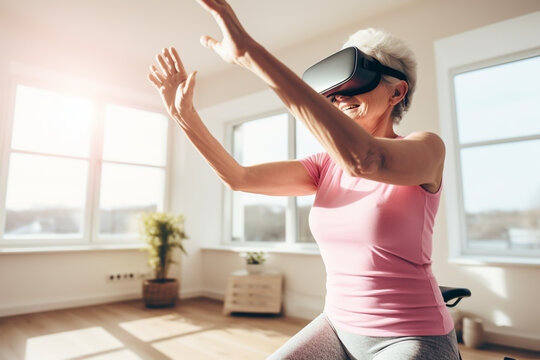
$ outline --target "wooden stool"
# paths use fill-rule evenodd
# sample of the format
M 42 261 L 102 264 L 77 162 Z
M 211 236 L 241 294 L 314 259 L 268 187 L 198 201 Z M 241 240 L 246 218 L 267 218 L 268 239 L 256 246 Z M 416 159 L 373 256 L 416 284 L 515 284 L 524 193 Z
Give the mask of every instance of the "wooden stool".
M 265 272 L 258 274 L 250 274 L 245 270 L 241 270 L 232 273 L 228 280 L 224 305 L 223 314 L 228 315 L 232 312 L 264 313 L 277 314 L 281 313 L 283 275 L 277 272 Z

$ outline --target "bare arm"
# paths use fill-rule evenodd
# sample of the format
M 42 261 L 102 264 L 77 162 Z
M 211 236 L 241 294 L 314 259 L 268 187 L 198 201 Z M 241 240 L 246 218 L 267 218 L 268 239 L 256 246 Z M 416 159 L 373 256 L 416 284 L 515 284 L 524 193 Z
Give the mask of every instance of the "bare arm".
M 266 163 L 247 167 L 240 165 L 211 134 L 195 112 L 192 116 L 198 121 L 191 120 L 190 125 L 184 129 L 189 139 L 225 184 L 233 190 L 267 195 L 286 196 L 297 196 L 313 194 L 316 188 L 308 172 L 299 161 L 286 161 Z
M 297 161 L 288 161 L 271 163 L 248 167 L 241 166 L 212 135 L 202 121 L 193 106 L 192 100 L 195 83 L 195 73 L 187 75 L 176 49 L 164 49 L 162 54 L 158 54 L 156 58 L 160 69 L 152 65 L 149 79 L 159 92 L 169 114 L 185 133 L 190 141 L 206 160 L 223 182 L 234 190 L 270 195 L 294 196 L 312 194 L 316 189 L 310 176 L 301 163 Z
M 444 145 L 436 135 L 427 133 L 414 134 L 407 139 L 398 141 L 374 137 L 312 89 L 293 72 L 249 36 L 243 28 L 230 7 L 224 0 L 196 0 L 213 15 L 223 34 L 222 42 L 206 36 L 201 39 L 202 44 L 216 51 L 224 60 L 240 65 L 256 74 L 272 88 L 292 113 L 303 122 L 341 168 L 349 174 L 383 182 L 406 185 L 423 185 L 430 190 L 439 186 L 444 156 Z

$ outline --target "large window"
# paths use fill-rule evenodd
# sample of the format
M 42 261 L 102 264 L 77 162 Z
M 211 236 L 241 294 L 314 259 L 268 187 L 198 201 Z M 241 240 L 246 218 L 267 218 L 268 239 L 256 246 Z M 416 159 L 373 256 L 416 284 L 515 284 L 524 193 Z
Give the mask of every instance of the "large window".
M 230 192 L 229 201 L 226 205 L 231 210 L 230 223 L 231 233 L 227 236 L 234 243 L 267 243 L 287 244 L 300 243 L 313 243 L 314 241 L 308 226 L 308 217 L 314 196 L 292 197 L 284 197 L 268 196 L 239 192 Z M 250 120 L 232 124 L 230 130 L 233 155 L 240 164 L 247 166 L 268 162 L 279 161 L 305 157 L 323 150 L 306 128 L 286 112 L 274 115 L 258 117 Z
M 540 74 L 540 42 L 531 35 L 526 16 L 441 41 L 437 45 L 437 49 L 440 84 L 441 125 L 449 152 L 447 167 L 447 197 L 450 243 L 453 256 L 490 257 L 521 259 L 540 259 L 540 135 L 540 119 L 537 109 L 540 99 L 540 85 L 536 80 L 536 74 Z M 462 45 L 464 52 L 508 30 L 511 35 L 505 34 L 494 50 L 480 46 L 469 55 L 460 55 L 453 59 L 449 57 Z M 512 41 L 506 44 L 505 37 Z
M 12 116 L 7 126 L 2 126 L 5 132 L 3 149 L 0 199 L 6 199 L 0 206 L 0 244 L 4 246 L 45 246 L 63 244 L 87 244 L 99 242 L 133 241 L 137 239 L 136 215 L 142 211 L 163 209 L 164 204 L 167 166 L 167 119 L 164 115 L 111 103 L 89 96 L 77 96 L 62 92 L 20 84 L 14 87 L 14 98 Z

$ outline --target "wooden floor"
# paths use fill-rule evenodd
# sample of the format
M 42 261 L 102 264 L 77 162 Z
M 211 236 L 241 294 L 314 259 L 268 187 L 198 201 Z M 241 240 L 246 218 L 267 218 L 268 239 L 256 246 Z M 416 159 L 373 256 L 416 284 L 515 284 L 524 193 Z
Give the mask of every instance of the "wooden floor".
M 182 300 L 175 308 L 146 310 L 140 301 L 134 301 L 0 318 L 0 360 L 45 360 L 50 359 L 91 360 L 140 360 L 181 359 L 185 360 L 226 359 L 264 359 L 305 325 L 308 321 L 293 318 L 269 316 L 222 315 L 222 302 L 206 299 Z M 502 360 L 506 355 L 520 360 L 529 359 L 540 359 L 540 354 L 512 349 L 490 347 L 483 350 L 460 349 L 464 360 Z

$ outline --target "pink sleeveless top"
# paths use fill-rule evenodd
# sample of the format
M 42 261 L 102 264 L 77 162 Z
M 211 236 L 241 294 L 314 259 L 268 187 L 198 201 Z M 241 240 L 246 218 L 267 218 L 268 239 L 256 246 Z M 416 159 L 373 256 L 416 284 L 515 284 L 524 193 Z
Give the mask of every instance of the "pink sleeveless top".
M 383 183 L 347 175 L 326 153 L 320 153 L 300 160 L 311 176 L 318 189 L 309 218 L 310 227 L 319 247 L 327 271 L 325 312 L 334 326 L 349 332 L 367 336 L 382 336 L 445 335 L 453 329 L 453 323 L 431 270 L 432 232 L 441 192 L 431 194 L 419 186 L 402 186 Z

